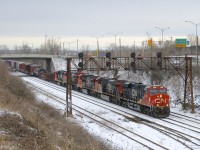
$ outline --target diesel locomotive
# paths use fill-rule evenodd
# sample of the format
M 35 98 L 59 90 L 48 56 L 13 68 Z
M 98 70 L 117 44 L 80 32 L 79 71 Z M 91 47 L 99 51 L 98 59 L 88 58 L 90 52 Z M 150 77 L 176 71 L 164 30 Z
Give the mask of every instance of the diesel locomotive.
M 170 105 L 169 107 L 170 99 L 169 95 L 167 92 L 167 88 L 163 86 L 159 85 L 146 85 L 135 81 L 119 80 L 112 78 L 108 78 L 99 76 L 91 75 L 81 72 L 77 72 L 72 74 L 72 89 L 104 100 L 126 107 L 139 110 L 140 112 L 157 118 L 166 117 L 170 116 Z M 5 61 L 9 67 L 13 68 L 18 71 L 34 76 L 41 78 L 41 79 L 53 82 L 57 84 L 65 86 L 67 79 L 67 72 L 63 70 L 58 71 L 54 72 L 48 72 L 40 66 L 33 64 L 15 61 L 9 60 L 11 61 Z

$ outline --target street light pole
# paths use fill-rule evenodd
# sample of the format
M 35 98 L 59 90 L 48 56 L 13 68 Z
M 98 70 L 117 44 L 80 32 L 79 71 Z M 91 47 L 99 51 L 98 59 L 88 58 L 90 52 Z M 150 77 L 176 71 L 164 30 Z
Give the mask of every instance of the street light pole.
M 120 50 L 120 64 L 121 62 L 121 38 L 119 38 Z
M 47 51 L 47 35 L 45 35 L 45 55 Z
M 115 38 L 115 48 L 117 48 L 116 41 L 116 39 L 117 35 L 123 34 L 121 33 L 115 33 L 117 34 L 114 33 L 107 33 L 113 35 Z M 115 51 L 115 58 L 116 56 L 116 49 Z
M 64 50 L 64 45 L 65 41 L 69 46 L 68 54 L 69 56 L 70 48 L 70 44 L 78 41 L 67 42 L 65 40 L 63 43 L 63 48 Z
M 97 39 L 97 55 L 99 58 L 99 42 L 98 37 L 96 37 Z
M 99 38 L 104 36 L 91 36 L 97 39 L 97 57 L 99 57 Z
M 64 50 L 64 41 L 63 43 L 63 52 Z
M 78 51 L 78 42 L 79 42 L 77 38 L 77 53 Z
M 169 27 L 164 28 L 156 27 L 155 28 L 159 29 L 162 33 L 162 47 L 163 55 L 165 55 L 163 49 L 164 45 L 163 40 L 163 36 L 164 30 L 165 32 L 168 28 L 169 30 Z
M 197 68 L 198 66 L 198 36 L 197 29 L 200 24 L 200 23 L 195 23 L 191 21 L 186 21 L 184 22 L 188 22 L 194 25 L 196 29 L 196 48 L 197 62 Z
M 168 27 L 164 28 L 156 27 L 155 28 L 159 29 L 162 33 L 162 47 L 163 45 L 163 32 L 167 30 L 168 29 L 170 28 Z

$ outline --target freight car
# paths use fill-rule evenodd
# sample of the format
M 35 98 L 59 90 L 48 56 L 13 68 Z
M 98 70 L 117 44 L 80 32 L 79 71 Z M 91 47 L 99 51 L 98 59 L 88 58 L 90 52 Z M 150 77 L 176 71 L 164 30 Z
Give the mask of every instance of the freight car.
M 67 81 L 67 72 L 63 70 L 59 70 L 59 71 L 54 72 L 54 82 L 60 85 L 61 85 L 65 86 Z
M 42 79 L 47 81 L 52 82 L 54 81 L 54 73 L 44 71 L 40 71 L 42 72 L 39 72 L 38 77 Z
M 15 70 L 25 73 L 29 75 L 38 77 L 39 75 L 39 73 L 44 72 L 45 72 L 47 71 L 40 66 L 36 64 L 31 64 L 26 62 L 22 62 L 11 60 L 5 60 L 4 62 L 13 70 Z
M 30 64 L 26 65 L 26 73 L 33 76 L 37 76 L 38 73 L 36 72 L 40 69 L 38 68 L 42 68 L 38 65 L 34 64 Z
M 105 77 L 90 75 L 86 74 L 82 72 L 77 72 L 72 74 L 72 89 L 101 99 L 126 107 L 134 109 L 139 109 L 142 113 L 150 115 L 157 118 L 163 117 L 167 117 L 170 115 L 169 96 L 167 92 L 167 88 L 163 86 L 157 85 L 147 85 L 140 83 L 123 80 L 118 80 Z M 67 72 L 62 70 L 54 72 L 48 72 L 39 66 L 35 65 L 27 64 L 28 63 L 7 61 L 8 66 L 13 67 L 17 70 L 28 74 L 37 76 L 42 79 L 49 81 L 65 86 L 67 77 Z

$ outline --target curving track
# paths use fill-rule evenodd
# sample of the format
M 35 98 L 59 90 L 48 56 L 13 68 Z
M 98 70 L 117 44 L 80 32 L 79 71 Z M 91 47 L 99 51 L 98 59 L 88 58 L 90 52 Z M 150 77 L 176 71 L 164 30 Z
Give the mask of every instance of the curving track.
M 189 149 L 192 149 L 200 146 L 199 143 L 200 143 L 199 132 L 199 127 L 200 121 L 194 118 L 185 116 L 180 114 L 174 113 L 168 118 L 162 119 L 163 120 L 153 118 L 136 112 L 133 113 L 133 109 L 131 113 L 130 110 L 114 105 L 113 104 L 102 101 L 94 101 L 94 98 L 75 91 L 72 92 L 73 97 L 75 97 L 93 104 L 93 105 L 97 105 L 113 112 L 122 115 L 131 121 L 146 125 L 163 134 L 175 140 Z M 31 80 L 53 88 L 55 90 L 66 93 L 65 92 L 65 88 L 63 87 L 57 86 L 54 84 L 47 82 L 44 81 L 37 78 L 31 77 L 27 77 Z M 191 124 L 192 121 L 192 126 Z M 186 132 L 184 131 L 187 130 Z

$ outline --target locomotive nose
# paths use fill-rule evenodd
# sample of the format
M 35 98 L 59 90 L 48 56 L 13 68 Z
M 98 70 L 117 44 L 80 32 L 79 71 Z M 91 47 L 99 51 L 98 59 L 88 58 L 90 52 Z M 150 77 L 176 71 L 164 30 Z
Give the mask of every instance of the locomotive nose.
M 168 105 L 167 102 L 166 98 L 161 94 L 160 94 L 156 95 L 156 96 L 154 100 L 154 104 L 155 102 L 156 106 L 164 106 L 162 105 L 167 106 Z

